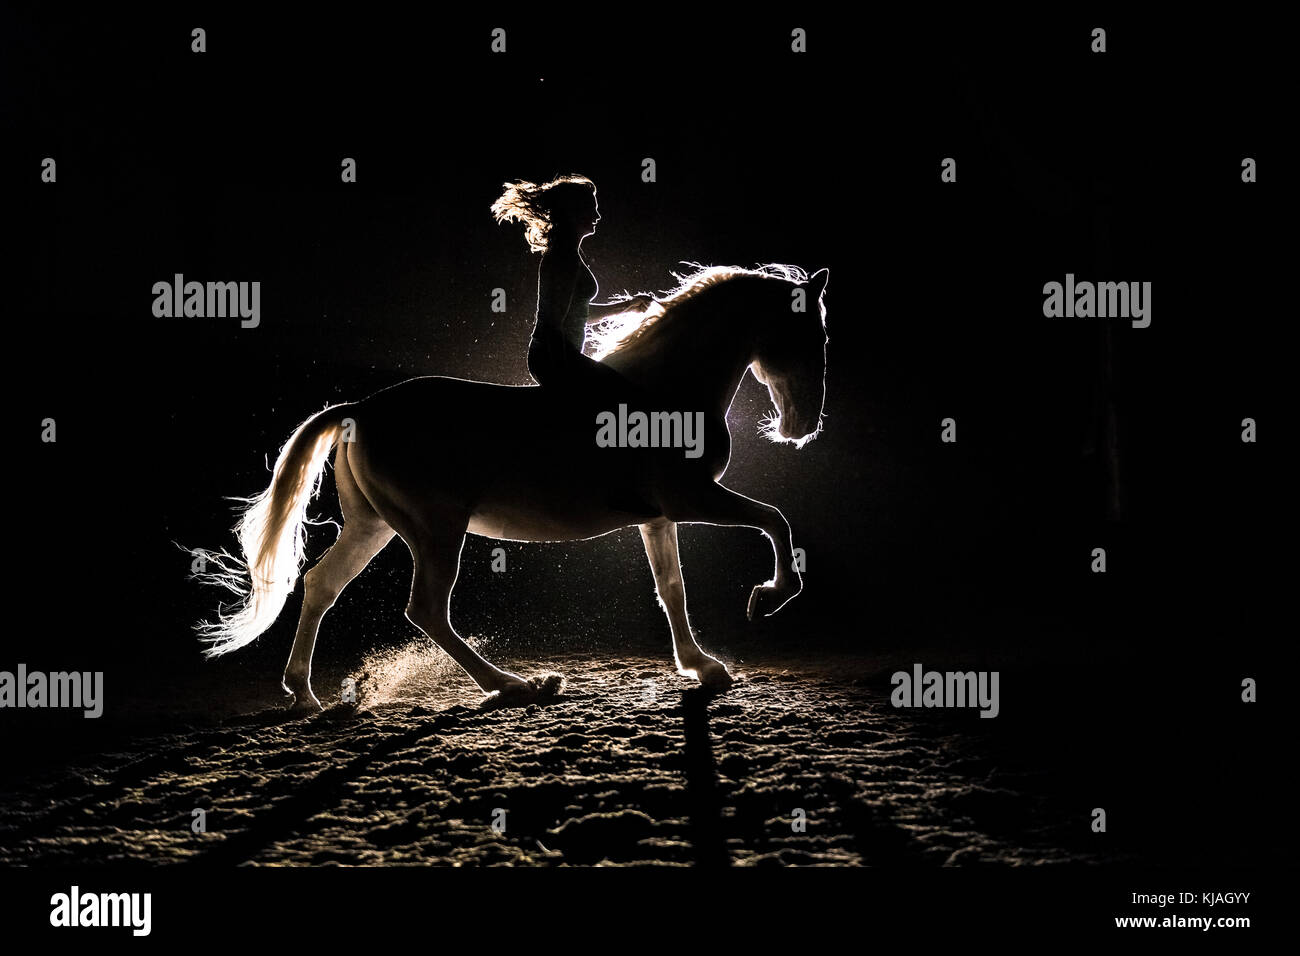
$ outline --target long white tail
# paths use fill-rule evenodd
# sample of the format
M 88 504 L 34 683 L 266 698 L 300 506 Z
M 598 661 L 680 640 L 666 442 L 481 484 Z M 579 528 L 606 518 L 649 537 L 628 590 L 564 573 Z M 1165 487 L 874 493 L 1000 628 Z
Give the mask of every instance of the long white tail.
M 235 530 L 243 557 L 224 552 L 195 551 L 204 558 L 208 568 L 194 576 L 200 580 L 226 588 L 240 597 L 233 608 L 218 608 L 216 620 L 197 625 L 200 639 L 210 644 L 203 652 L 208 658 L 224 654 L 250 643 L 273 624 L 294 587 L 305 557 L 307 505 L 318 492 L 326 461 L 339 436 L 348 405 L 336 405 L 323 410 L 300 425 L 280 451 L 270 485 L 262 494 L 243 500 L 246 504 Z

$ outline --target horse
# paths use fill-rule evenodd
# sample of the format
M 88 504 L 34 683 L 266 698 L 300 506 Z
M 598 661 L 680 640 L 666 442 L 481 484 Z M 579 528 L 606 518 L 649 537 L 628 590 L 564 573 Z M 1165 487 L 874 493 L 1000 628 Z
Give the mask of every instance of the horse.
M 772 615 L 803 589 L 788 524 L 780 510 L 721 485 L 732 451 L 726 416 L 746 370 L 767 387 L 776 411 L 760 424 L 766 438 L 801 447 L 821 433 L 826 373 L 826 268 L 812 275 L 788 265 L 701 267 L 694 263 L 675 290 L 593 328 L 598 361 L 622 374 L 591 390 L 506 385 L 431 376 L 410 379 L 357 402 L 330 406 L 301 423 L 279 452 L 269 488 L 244 502 L 235 531 L 243 556 L 203 550 L 208 569 L 198 577 L 236 592 L 240 601 L 197 627 L 206 658 L 226 654 L 253 641 L 277 619 L 305 563 L 307 507 L 316 496 L 331 451 L 343 524 L 334 544 L 306 574 L 299 623 L 281 683 L 293 711 L 321 711 L 311 685 L 311 662 L 320 622 L 348 584 L 396 535 L 407 545 L 414 567 L 406 618 L 458 663 L 487 695 L 518 704 L 537 699 L 543 686 L 494 666 L 461 639 L 450 622 L 449 607 L 466 532 L 500 540 L 539 542 L 582 540 L 638 525 L 670 629 L 677 672 L 710 688 L 725 689 L 733 680 L 726 666 L 698 646 L 687 616 L 676 529 L 681 522 L 757 528 L 770 540 L 776 558 L 774 577 L 752 589 L 747 618 Z M 597 421 L 609 422 L 622 404 L 662 426 L 652 437 L 633 429 L 616 443 L 596 441 Z M 675 424 L 703 418 L 702 445 L 683 450 Z

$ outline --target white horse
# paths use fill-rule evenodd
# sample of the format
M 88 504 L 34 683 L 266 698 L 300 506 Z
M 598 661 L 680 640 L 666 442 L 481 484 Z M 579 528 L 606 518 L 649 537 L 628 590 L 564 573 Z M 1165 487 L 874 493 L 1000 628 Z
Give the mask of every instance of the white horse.
M 322 709 L 311 688 L 311 659 L 320 621 L 345 587 L 396 534 L 407 544 L 415 564 L 407 618 L 453 658 L 483 690 L 526 702 L 540 687 L 493 665 L 459 638 L 448 617 L 465 534 L 532 542 L 580 540 L 638 524 L 671 630 L 678 672 L 715 687 L 731 684 L 727 667 L 698 647 L 688 622 L 675 528 L 681 522 L 754 527 L 768 535 L 776 554 L 774 577 L 751 592 L 747 616 L 771 615 L 801 590 L 788 524 L 779 510 L 719 485 L 731 454 L 726 415 L 746 369 L 768 388 L 777 414 L 762 424 L 767 437 L 801 446 L 820 432 L 826 361 L 825 305 L 826 269 L 809 277 L 797 267 L 769 265 L 754 269 L 714 267 L 681 277 L 680 287 L 639 313 L 617 317 L 596 330 L 604 364 L 622 375 L 594 375 L 589 391 L 505 386 L 440 377 L 414 378 L 358 402 L 329 407 L 300 425 L 280 452 L 269 488 L 246 503 L 236 530 L 244 557 L 203 551 L 212 569 L 201 577 L 237 592 L 239 603 L 198 628 L 211 657 L 250 643 L 273 623 L 293 589 L 304 559 L 306 513 L 331 450 L 344 524 L 334 545 L 306 574 L 301 616 L 282 684 L 297 709 Z M 634 412 L 704 413 L 703 453 L 690 458 L 664 425 L 656 448 L 598 445 L 598 424 L 622 404 Z

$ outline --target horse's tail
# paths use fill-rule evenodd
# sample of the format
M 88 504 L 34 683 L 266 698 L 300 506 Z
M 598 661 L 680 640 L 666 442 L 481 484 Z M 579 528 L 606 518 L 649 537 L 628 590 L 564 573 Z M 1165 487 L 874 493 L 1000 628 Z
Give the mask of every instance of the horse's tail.
M 343 428 L 342 421 L 354 406 L 344 404 L 327 408 L 301 424 L 280 451 L 269 488 L 253 498 L 237 499 L 246 503 L 235 529 L 243 557 L 221 552 L 198 551 L 207 567 L 193 577 L 226 588 L 240 597 L 233 609 L 219 608 L 215 621 L 198 624 L 200 639 L 211 645 L 203 650 L 206 657 L 222 655 L 250 643 L 273 624 L 292 590 L 305 557 L 307 506 L 318 491 L 325 464 Z

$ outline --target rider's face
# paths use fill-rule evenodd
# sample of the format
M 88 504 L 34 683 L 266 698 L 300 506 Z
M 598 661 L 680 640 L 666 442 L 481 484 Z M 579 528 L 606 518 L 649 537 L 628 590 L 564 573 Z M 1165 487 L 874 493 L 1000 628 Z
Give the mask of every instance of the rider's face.
M 585 190 L 580 194 L 573 194 L 569 202 L 559 207 L 556 212 L 556 224 L 566 232 L 571 232 L 581 238 L 595 234 L 596 224 L 600 218 L 594 191 Z

